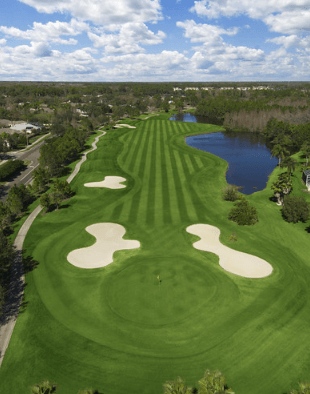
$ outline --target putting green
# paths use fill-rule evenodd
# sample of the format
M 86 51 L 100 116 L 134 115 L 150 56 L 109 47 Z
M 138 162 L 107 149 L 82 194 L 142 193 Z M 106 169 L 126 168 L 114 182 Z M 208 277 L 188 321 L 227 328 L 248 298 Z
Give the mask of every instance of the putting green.
M 130 266 L 114 276 L 109 284 L 108 298 L 111 309 L 117 314 L 123 318 L 142 325 L 153 325 L 158 326 L 171 324 L 180 322 L 185 319 L 189 318 L 196 309 L 203 305 L 211 299 L 216 291 L 212 277 L 201 262 L 193 259 L 189 259 L 181 255 L 176 257 L 180 263 L 176 265 L 174 260 L 167 258 L 154 259 L 152 258 L 141 261 L 137 258 Z M 192 308 L 186 307 L 191 304 Z M 157 279 L 158 274 L 160 279 Z
M 189 385 L 195 385 L 206 369 L 221 369 L 236 394 L 273 394 L 287 392 L 300 381 L 310 380 L 310 345 L 309 332 L 310 320 L 309 289 L 310 275 L 308 223 L 289 224 L 283 221 L 279 207 L 268 199 L 272 194 L 270 187 L 275 175 L 271 175 L 267 188 L 246 198 L 258 209 L 259 222 L 252 227 L 240 227 L 226 219 L 233 204 L 222 200 L 221 190 L 225 185 L 226 162 L 214 156 L 186 146 L 184 139 L 185 135 L 216 131 L 217 126 L 169 122 L 163 115 L 131 124 L 137 127 L 109 131 L 100 139 L 97 150 L 90 154 L 71 184 L 76 194 L 58 211 L 38 216 L 27 235 L 24 247 L 41 264 L 26 277 L 27 284 L 25 292 L 26 310 L 18 318 L 11 341 L 0 370 L 0 393 L 28 394 L 30 386 L 47 378 L 59 385 L 59 394 L 75 394 L 81 389 L 92 388 L 108 394 L 158 394 L 163 392 L 162 384 L 181 375 Z M 233 249 L 259 257 L 272 265 L 272 274 L 262 279 L 243 278 L 223 270 L 216 254 L 194 249 L 193 244 L 201 238 L 187 232 L 187 227 L 198 223 L 211 225 L 221 229 L 220 243 Z M 100 268 L 86 269 L 75 267 L 67 261 L 68 254 L 75 250 L 92 246 L 97 240 L 84 229 L 96 223 L 117 223 L 127 229 L 123 239 L 140 241 L 140 248 L 114 252 L 112 263 Z M 86 188 L 83 184 L 99 181 L 110 175 L 126 178 L 126 188 L 116 190 L 104 188 Z M 294 176 L 294 192 L 298 191 L 300 172 Z M 228 237 L 235 232 L 238 242 L 228 243 Z

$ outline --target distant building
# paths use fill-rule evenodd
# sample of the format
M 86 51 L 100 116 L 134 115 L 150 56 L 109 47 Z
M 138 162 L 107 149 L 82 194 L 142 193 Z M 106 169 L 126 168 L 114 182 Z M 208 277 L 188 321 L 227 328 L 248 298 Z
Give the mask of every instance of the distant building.
M 186 86 L 185 91 L 190 90 L 194 90 L 198 91 L 200 89 L 197 87 L 187 87 Z
M 308 170 L 304 170 L 303 173 L 302 178 L 305 183 L 305 184 L 309 192 L 310 190 L 310 169 L 306 169 Z
M 18 123 L 20 124 L 11 125 L 11 128 L 9 128 L 15 132 L 19 132 L 20 133 L 25 131 L 30 134 L 31 133 L 34 131 L 38 131 L 37 132 L 41 131 L 41 127 L 40 126 L 36 126 L 32 124 L 28 123 Z

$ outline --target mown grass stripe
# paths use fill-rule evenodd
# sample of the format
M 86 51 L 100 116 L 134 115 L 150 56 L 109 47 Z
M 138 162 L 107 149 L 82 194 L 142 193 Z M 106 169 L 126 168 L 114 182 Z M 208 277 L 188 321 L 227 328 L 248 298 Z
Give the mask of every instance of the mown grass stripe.
M 155 152 L 156 154 L 155 174 L 154 197 L 155 198 L 154 203 L 154 224 L 157 226 L 163 225 L 164 221 L 164 215 L 163 208 L 165 203 L 168 203 L 163 200 L 163 155 L 161 147 L 161 141 L 163 140 L 163 136 L 162 129 L 158 128 L 156 132 Z
M 152 126 L 148 133 L 148 140 L 147 144 L 145 148 L 145 160 L 143 164 L 143 168 L 142 187 L 140 195 L 140 200 L 137 212 L 137 221 L 143 223 L 147 223 L 149 218 L 153 215 L 148 211 L 151 203 L 149 201 L 151 194 L 155 195 L 152 192 L 154 187 L 153 184 L 155 176 L 155 161 L 153 145 L 154 145 L 154 135 L 155 137 L 154 129 L 154 125 L 152 122 Z
M 164 152 L 166 164 L 167 174 L 167 183 L 169 191 L 169 204 L 171 216 L 171 220 L 173 224 L 179 223 L 181 219 L 176 187 L 175 180 L 175 176 L 172 163 L 172 159 L 173 155 L 172 151 L 166 143 L 164 147 Z M 169 130 L 165 129 L 163 132 L 167 140 L 167 135 L 169 134 Z M 169 125 L 170 128 L 170 124 Z
M 183 157 L 189 172 L 192 174 L 196 171 L 195 170 L 190 156 L 186 153 L 187 154 L 183 154 Z
M 198 169 L 200 169 L 204 167 L 204 164 L 202 160 L 199 156 L 195 155 L 197 156 L 194 156 L 194 159 L 198 167 Z
M 175 184 L 176 192 L 178 203 L 179 213 L 182 221 L 187 223 L 190 219 L 188 204 L 190 204 L 189 198 L 188 198 L 186 189 L 184 186 L 185 178 L 182 179 L 182 174 L 179 165 L 180 165 L 179 154 L 174 148 L 171 155 L 171 161 L 173 169 Z
M 134 167 L 134 171 L 138 174 L 141 181 L 141 188 L 136 194 L 133 199 L 129 215 L 129 219 L 130 223 L 136 223 L 138 221 L 138 214 L 140 218 L 141 204 L 141 200 L 142 194 L 145 189 L 147 185 L 145 177 L 146 171 L 146 167 L 148 160 L 148 150 L 150 138 L 151 134 L 150 129 L 152 126 L 151 122 L 144 130 L 144 139 L 145 137 L 144 143 L 142 147 L 142 152 L 140 160 L 136 162 Z M 142 205 L 143 207 L 143 200 Z
M 122 163 L 125 167 L 129 168 L 131 164 L 129 164 L 134 156 L 134 154 L 138 151 L 139 147 L 139 140 L 136 136 L 141 135 L 140 131 L 136 130 L 131 130 L 131 133 L 126 136 L 123 140 L 125 148 L 122 157 Z
M 140 164 L 139 160 L 142 155 L 143 151 L 142 149 L 144 141 L 145 141 L 149 127 L 148 123 L 139 133 L 137 133 L 136 137 L 133 143 L 137 145 L 136 146 L 132 153 L 128 167 L 129 171 L 134 172 L 136 167 L 137 169 Z
M 148 127 L 142 129 L 140 133 L 136 135 L 135 140 L 139 140 L 138 147 L 135 157 L 134 155 L 128 169 L 128 170 L 134 172 L 135 176 L 137 176 L 141 179 L 140 167 L 144 168 L 143 163 L 143 159 L 145 159 L 145 149 L 147 142 L 148 131 Z M 139 204 L 140 192 L 139 190 L 133 197 L 124 204 L 121 214 L 121 219 L 125 221 L 133 220 L 134 216 L 134 212 Z
M 167 167 L 167 162 L 165 153 L 165 149 L 167 149 L 167 138 L 166 134 L 167 132 L 166 128 L 167 122 L 161 122 L 161 127 L 160 127 L 162 131 L 160 141 L 161 162 L 162 174 L 162 190 L 161 201 L 163 208 L 163 214 L 164 224 L 168 224 L 172 223 L 172 219 L 170 205 L 170 201 L 171 199 L 169 191 L 169 183 Z
M 191 180 L 193 176 L 193 169 L 192 164 L 188 155 L 186 154 L 180 154 L 180 163 L 179 163 L 183 176 L 186 181 L 186 187 L 187 195 L 190 196 L 190 204 L 188 205 L 191 209 L 192 214 L 190 218 L 194 221 L 205 221 L 205 207 L 203 202 L 201 198 L 197 194 L 194 188 L 193 188 Z

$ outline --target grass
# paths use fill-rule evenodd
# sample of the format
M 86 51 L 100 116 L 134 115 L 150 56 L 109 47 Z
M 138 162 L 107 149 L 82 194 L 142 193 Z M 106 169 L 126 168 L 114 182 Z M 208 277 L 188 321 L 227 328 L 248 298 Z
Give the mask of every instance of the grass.
M 167 121 L 167 116 L 163 114 L 144 121 L 130 121 L 138 128 L 112 130 L 99 140 L 97 151 L 92 152 L 71 184 L 76 194 L 62 209 L 37 218 L 25 239 L 25 248 L 40 264 L 27 278 L 26 296 L 27 308 L 18 318 L 14 333 L 0 371 L 0 393 L 29 394 L 29 386 L 47 379 L 58 384 L 60 394 L 75 394 L 83 388 L 93 388 L 108 394 L 163 393 L 162 384 L 181 375 L 188 385 L 194 385 L 207 368 L 221 370 L 236 394 L 283 394 L 303 380 L 310 380 L 309 299 L 310 262 L 308 249 L 309 235 L 305 230 L 310 223 L 289 224 L 283 221 L 279 207 L 268 199 L 272 194 L 270 187 L 279 169 L 270 176 L 266 189 L 246 198 L 258 209 L 259 221 L 254 227 L 240 227 L 227 220 L 227 213 L 234 204 L 221 199 L 221 189 L 226 185 L 225 174 L 227 163 L 217 157 L 186 146 L 184 136 L 219 130 L 216 126 Z M 194 249 L 191 244 L 199 238 L 185 232 L 186 227 L 196 223 L 207 223 L 221 228 L 221 242 L 232 248 L 256 255 L 270 262 L 274 268 L 273 275 L 263 279 L 247 279 L 222 271 L 216 255 Z M 121 223 L 127 230 L 125 238 L 141 241 L 141 249 L 115 252 L 113 265 L 93 270 L 83 270 L 69 264 L 65 258 L 70 251 L 93 244 L 95 239 L 85 231 L 86 226 L 101 222 Z M 127 188 L 117 190 L 84 188 L 84 183 L 103 180 L 106 175 L 124 176 Z M 233 232 L 239 240 L 233 243 L 227 240 Z

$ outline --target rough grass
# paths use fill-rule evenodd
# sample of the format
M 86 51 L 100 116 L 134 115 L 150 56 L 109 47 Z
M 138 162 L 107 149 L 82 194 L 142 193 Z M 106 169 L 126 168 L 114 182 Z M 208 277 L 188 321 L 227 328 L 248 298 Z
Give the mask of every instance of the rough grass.
M 194 385 L 207 368 L 221 370 L 237 394 L 281 394 L 296 386 L 298 381 L 310 379 L 309 327 L 310 321 L 309 290 L 310 272 L 308 223 L 289 224 L 283 221 L 279 207 L 268 199 L 272 194 L 270 187 L 278 171 L 271 175 L 266 189 L 246 198 L 258 209 L 259 222 L 253 227 L 240 227 L 226 219 L 233 203 L 222 201 L 221 191 L 225 184 L 226 161 L 186 146 L 184 140 L 185 135 L 216 131 L 216 126 L 170 122 L 163 115 L 134 123 L 138 128 L 113 130 L 100 139 L 97 150 L 91 153 L 71 185 L 76 193 L 66 207 L 36 219 L 25 241 L 25 247 L 41 265 L 27 276 L 26 299 L 28 304 L 24 313 L 19 316 L 11 342 L 0 371 L 0 393 L 27 394 L 30 386 L 45 379 L 58 383 L 60 394 L 75 394 L 82 388 L 93 388 L 108 394 L 163 393 L 162 384 L 181 375 L 189 385 Z M 198 238 L 185 232 L 187 225 L 204 222 L 221 228 L 221 241 L 229 247 L 259 256 L 272 264 L 274 271 L 270 277 L 262 279 L 245 279 L 222 270 L 215 255 L 194 249 L 191 244 Z M 141 241 L 141 249 L 115 252 L 113 264 L 100 269 L 83 270 L 69 264 L 65 258 L 70 251 L 93 244 L 95 239 L 84 230 L 87 226 L 100 222 L 114 222 L 122 224 L 127 230 L 125 237 Z M 124 176 L 127 180 L 127 188 L 117 190 L 84 188 L 83 183 L 103 180 L 106 175 Z M 227 238 L 234 232 L 239 241 L 231 244 Z

